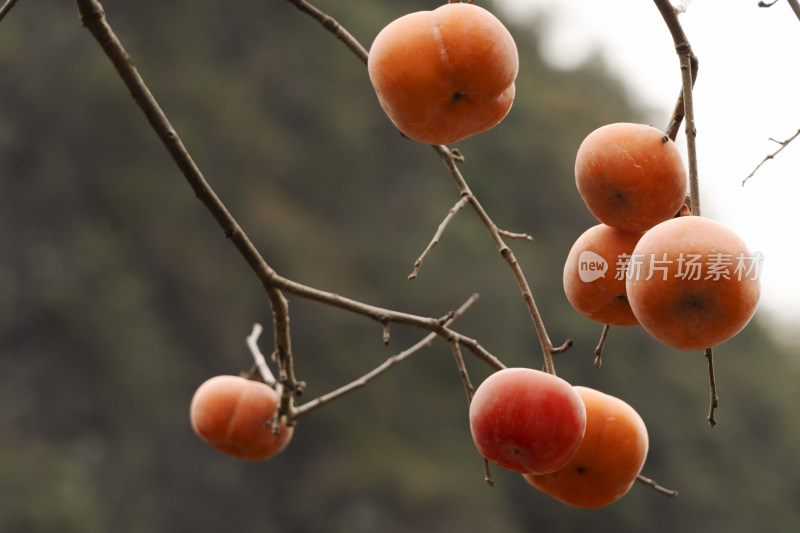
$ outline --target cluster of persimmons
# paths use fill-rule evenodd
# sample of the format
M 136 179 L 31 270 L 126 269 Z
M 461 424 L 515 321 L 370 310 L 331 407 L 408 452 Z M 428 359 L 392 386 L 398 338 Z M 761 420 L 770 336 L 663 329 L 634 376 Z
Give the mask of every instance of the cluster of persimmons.
M 692 215 L 684 206 L 688 178 L 676 144 L 654 127 L 620 122 L 604 126 L 588 135 L 578 149 L 575 166 L 576 188 L 599 223 L 585 232 L 575 243 L 566 260 L 563 276 L 565 294 L 575 309 L 588 318 L 610 326 L 640 325 L 654 337 L 669 346 L 686 350 L 706 349 L 732 337 L 752 318 L 759 296 L 757 269 L 743 242 L 732 231 L 709 219 Z M 553 374 L 528 368 L 507 368 L 490 374 L 479 386 L 470 402 L 469 421 L 474 444 L 486 461 L 522 474 L 532 486 L 571 506 L 593 508 L 608 505 L 627 493 L 639 475 L 648 453 L 648 432 L 642 419 L 630 405 L 600 391 L 571 384 Z M 448 3 L 434 10 L 411 13 L 392 22 L 375 37 L 368 58 L 368 72 L 380 105 L 392 122 L 407 138 L 430 144 L 448 144 L 492 128 L 503 120 L 513 103 L 519 61 L 514 40 L 502 23 L 485 9 L 468 3 Z M 279 398 L 273 387 L 239 376 L 216 376 L 201 385 L 193 397 L 190 412 L 194 432 L 218 450 L 241 459 L 262 460 L 278 454 L 291 440 L 293 429 L 276 420 Z
M 590 133 L 581 144 L 576 155 L 575 176 L 578 190 L 590 211 L 601 223 L 590 228 L 576 240 L 565 263 L 563 280 L 566 296 L 575 309 L 588 318 L 612 326 L 630 326 L 639 324 L 656 339 L 669 346 L 683 350 L 702 350 L 719 344 L 735 336 L 754 315 L 760 295 L 760 256 L 750 253 L 741 238 L 730 229 L 711 219 L 693 215 L 684 204 L 687 187 L 686 171 L 676 144 L 656 128 L 639 124 L 617 123 L 603 126 Z

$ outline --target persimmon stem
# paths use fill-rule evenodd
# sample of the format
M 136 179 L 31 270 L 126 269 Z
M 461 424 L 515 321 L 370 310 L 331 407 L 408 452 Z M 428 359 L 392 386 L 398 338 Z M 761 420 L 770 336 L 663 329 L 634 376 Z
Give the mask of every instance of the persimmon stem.
M 490 464 L 488 460 L 484 458 L 484 480 L 490 487 L 494 487 L 494 481 L 491 475 Z
M 596 369 L 600 368 L 602 364 L 602 356 L 603 352 L 607 339 L 608 334 L 610 329 L 610 325 L 604 324 L 598 344 L 595 349 L 595 356 L 594 365 Z
M 718 399 L 714 371 L 712 347 L 705 350 L 705 355 L 707 359 L 708 365 L 710 396 L 710 405 L 708 417 L 708 421 L 711 427 L 716 426 L 715 411 L 718 406 Z
M 678 491 L 664 488 L 651 479 L 639 474 L 636 480 L 650 487 L 654 490 L 670 498 L 674 497 L 678 495 Z

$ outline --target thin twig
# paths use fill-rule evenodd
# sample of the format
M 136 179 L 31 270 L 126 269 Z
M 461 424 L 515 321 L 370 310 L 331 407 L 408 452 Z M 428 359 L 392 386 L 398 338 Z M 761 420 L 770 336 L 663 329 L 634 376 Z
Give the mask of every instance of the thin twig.
M 246 342 L 249 349 L 262 378 L 265 383 L 271 386 L 275 385 L 277 381 L 267 364 L 266 359 L 262 353 L 258 346 L 258 340 L 264 328 L 259 324 L 255 322 L 251 334 L 246 338 Z
M 602 362 L 602 356 L 605 345 L 610 328 L 609 324 L 604 324 L 598 344 L 595 350 L 595 356 L 594 365 L 596 369 L 600 369 Z
M 636 480 L 650 487 L 656 491 L 668 497 L 672 498 L 678 495 L 678 491 L 664 488 L 651 479 L 639 474 Z
M 353 37 L 340 23 L 305 0 L 287 0 L 319 22 L 347 46 L 363 63 L 367 64 L 368 53 L 358 40 Z
M 460 346 L 458 342 L 454 341 L 450 342 L 455 361 L 461 378 L 464 384 L 468 404 L 471 403 L 474 392 L 474 388 L 470 380 L 461 351 Z
M 478 200 L 472 193 L 456 164 L 458 160 L 453 156 L 452 151 L 446 145 L 433 145 L 434 150 L 439 154 L 454 180 L 462 196 L 469 198 L 469 202 L 473 209 L 488 231 L 499 252 L 509 265 L 520 289 L 537 333 L 544 356 L 545 371 L 551 374 L 556 374 L 553 362 L 554 347 L 548 335 L 539 311 L 534 300 L 531 289 L 515 255 L 511 249 L 504 241 L 499 229 L 490 217 Z M 568 340 L 563 346 L 565 350 L 572 344 Z
M 709 384 L 710 390 L 710 405 L 708 417 L 708 421 L 711 427 L 716 426 L 715 411 L 718 406 L 718 399 L 714 371 L 712 347 L 705 350 L 705 355 L 707 359 L 708 363 Z
M 438 245 L 440 239 L 445 229 L 454 217 L 470 200 L 468 196 L 464 195 L 459 200 L 448 212 L 448 213 L 444 219 L 439 225 L 436 232 L 428 245 L 417 260 L 415 261 L 413 271 L 408 277 L 409 280 L 416 278 L 421 267 L 422 263 L 434 247 Z
M 16 4 L 17 0 L 6 0 L 6 1 L 0 9 L 0 22 L 1 22 L 14 6 Z
M 345 395 L 362 388 L 394 366 L 415 354 L 429 347 L 437 337 L 437 333 L 431 333 L 415 344 L 398 354 L 392 356 L 368 373 L 340 388 L 294 408 L 290 417 L 294 420 Z M 454 312 L 449 314 L 443 325 L 448 325 L 468 310 L 478 299 L 478 294 L 473 294 L 461 307 Z
M 501 229 L 498 229 L 499 234 L 503 237 L 517 240 L 534 241 L 533 237 L 526 233 L 516 233 Z
M 751 178 L 752 178 L 762 165 L 776 156 L 790 143 L 800 135 L 800 128 L 796 133 L 789 138 L 783 141 L 779 141 L 771 137 L 770 140 L 779 144 L 781 146 L 774 153 L 768 154 L 742 182 L 742 186 Z

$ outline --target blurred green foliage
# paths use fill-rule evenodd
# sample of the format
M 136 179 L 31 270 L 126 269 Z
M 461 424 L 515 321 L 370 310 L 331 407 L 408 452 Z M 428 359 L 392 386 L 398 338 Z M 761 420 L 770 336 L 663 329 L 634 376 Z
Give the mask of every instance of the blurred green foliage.
M 572 311 L 561 290 L 561 266 L 574 239 L 594 222 L 575 191 L 571 165 L 579 142 L 594 127 L 613 121 L 653 121 L 666 126 L 667 112 L 651 114 L 637 106 L 595 60 L 569 72 L 551 69 L 539 56 L 535 23 L 503 16 L 519 45 L 521 64 L 515 107 L 499 127 L 457 144 L 467 158 L 461 169 L 479 199 L 502 228 L 534 235 L 534 242 L 511 242 L 528 278 L 554 344 L 572 337 L 576 346 L 555 361 L 560 375 L 573 382 L 599 388 L 632 403 L 648 424 L 652 446 L 644 474 L 681 493 L 673 500 L 638 485 L 619 503 L 597 511 L 575 511 L 533 490 L 517 475 L 494 468 L 495 488 L 484 484 L 482 461 L 469 438 L 466 400 L 447 344 L 440 341 L 367 387 L 301 420 L 290 448 L 268 463 L 250 464 L 222 456 L 192 435 L 187 412 L 193 390 L 207 377 L 240 372 L 252 364 L 243 341 L 254 321 L 270 324 L 271 314 L 259 283 L 181 178 L 69 1 L 20 2 L 0 26 L 0 532 L 83 532 L 272 531 L 276 532 L 533 531 L 795 531 L 800 523 L 800 426 L 795 422 L 797 362 L 790 349 L 771 340 L 758 320 L 717 350 L 718 426 L 709 430 L 706 361 L 702 355 L 665 349 L 636 328 L 611 329 L 603 368 L 593 369 L 593 350 L 602 328 Z M 475 338 L 509 365 L 540 367 L 541 351 L 513 277 L 471 211 L 460 212 L 414 282 L 405 278 L 459 192 L 431 149 L 402 139 L 380 110 L 362 64 L 327 32 L 287 2 L 105 1 L 108 18 L 204 173 L 272 266 L 291 279 L 378 305 L 439 317 L 477 291 L 481 300 L 453 327 Z M 396 325 L 386 348 L 376 323 L 290 297 L 296 368 L 310 398 L 347 383 L 424 335 Z M 404 13 L 437 5 L 430 2 L 320 2 L 367 47 L 382 26 Z M 473 382 L 479 383 L 490 369 L 466 354 Z

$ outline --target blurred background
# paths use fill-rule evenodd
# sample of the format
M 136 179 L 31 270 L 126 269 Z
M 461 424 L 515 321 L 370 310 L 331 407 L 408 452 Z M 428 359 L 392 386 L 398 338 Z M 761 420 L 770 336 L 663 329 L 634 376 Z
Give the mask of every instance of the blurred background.
M 800 523 L 800 473 L 796 346 L 759 314 L 743 333 L 715 349 L 719 405 L 714 429 L 706 421 L 709 393 L 704 355 L 665 348 L 637 328 L 611 329 L 601 370 L 594 370 L 593 352 L 602 328 L 571 309 L 561 289 L 561 268 L 573 241 L 594 222 L 574 188 L 574 154 L 586 133 L 607 122 L 638 121 L 666 126 L 673 102 L 659 109 L 636 98 L 627 85 L 590 56 L 568 69 L 554 69 L 541 55 L 542 20 L 495 9 L 517 40 L 521 61 L 515 106 L 499 127 L 455 145 L 467 156 L 460 169 L 499 227 L 533 235 L 534 242 L 512 242 L 555 345 L 572 338 L 576 346 L 555 361 L 560 377 L 622 397 L 642 414 L 650 433 L 650 452 L 643 474 L 681 493 L 671 500 L 639 484 L 618 503 L 592 512 L 570 508 L 533 489 L 519 475 L 493 468 L 494 488 L 483 482 L 483 464 L 469 436 L 466 397 L 448 345 L 440 340 L 367 387 L 300 420 L 290 447 L 269 462 L 247 463 L 219 454 L 192 434 L 188 416 L 190 398 L 199 384 L 215 374 L 237 374 L 253 364 L 244 341 L 255 321 L 268 326 L 260 344 L 268 352 L 272 343 L 270 306 L 256 278 L 184 181 L 69 1 L 20 2 L 0 25 L 0 532 L 241 532 L 574 531 L 796 531 Z M 107 17 L 204 174 L 273 268 L 295 281 L 381 306 L 427 316 L 441 316 L 478 291 L 481 299 L 453 327 L 472 337 L 510 366 L 541 367 L 541 349 L 513 277 L 472 211 L 459 212 L 414 282 L 406 277 L 459 193 L 433 150 L 400 137 L 378 106 L 363 64 L 319 25 L 287 2 L 180 0 L 171 2 L 106 0 Z M 390 346 L 383 346 L 381 328 L 368 320 L 290 296 L 292 336 L 297 376 L 309 384 L 304 401 L 347 383 L 424 336 L 420 331 L 394 326 Z M 384 25 L 407 12 L 439 5 L 421 1 L 348 3 L 323 0 L 316 2 L 366 46 Z M 491 370 L 465 352 L 473 383 L 479 383 Z

